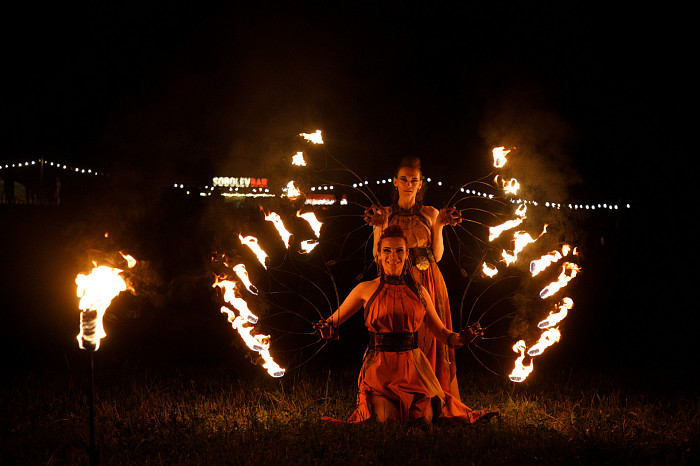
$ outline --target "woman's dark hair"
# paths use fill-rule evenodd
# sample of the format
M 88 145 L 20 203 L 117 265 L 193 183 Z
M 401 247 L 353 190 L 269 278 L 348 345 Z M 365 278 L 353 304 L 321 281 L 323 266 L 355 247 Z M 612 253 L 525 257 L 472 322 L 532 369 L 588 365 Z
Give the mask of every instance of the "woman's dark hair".
M 382 232 L 380 236 L 377 245 L 381 245 L 382 240 L 386 238 L 402 238 L 407 244 L 407 239 L 403 230 L 400 225 L 395 224 L 387 226 Z
M 406 156 L 400 161 L 395 174 L 395 178 L 397 178 L 400 168 L 407 168 L 419 170 L 421 179 L 423 182 L 421 187 L 416 196 L 416 204 L 422 205 L 427 188 L 421 167 L 421 162 L 419 158 L 415 156 Z M 392 196 L 392 204 L 396 204 L 398 200 L 398 189 L 394 189 Z

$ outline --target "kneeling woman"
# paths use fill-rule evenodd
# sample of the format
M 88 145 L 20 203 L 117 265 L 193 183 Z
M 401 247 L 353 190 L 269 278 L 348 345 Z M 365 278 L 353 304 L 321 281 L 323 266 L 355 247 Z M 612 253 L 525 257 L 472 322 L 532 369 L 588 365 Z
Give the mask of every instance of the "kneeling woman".
M 449 331 L 438 317 L 427 290 L 412 279 L 407 258 L 407 242 L 401 227 L 393 225 L 383 231 L 378 241 L 380 276 L 374 280 L 363 282 L 356 286 L 334 314 L 316 325 L 323 338 L 334 338 L 337 334 L 337 327 L 364 306 L 364 322 L 370 333 L 370 341 L 359 378 L 358 406 L 348 422 L 362 422 L 374 417 L 381 422 L 390 421 L 423 421 L 429 423 L 438 416 L 471 422 L 493 416 L 496 412 L 478 411 L 472 410 L 443 390 L 427 358 L 417 346 L 416 332 L 425 321 L 438 340 L 452 347 L 460 347 L 476 338 L 480 332 L 480 328 L 469 328 L 460 335 Z

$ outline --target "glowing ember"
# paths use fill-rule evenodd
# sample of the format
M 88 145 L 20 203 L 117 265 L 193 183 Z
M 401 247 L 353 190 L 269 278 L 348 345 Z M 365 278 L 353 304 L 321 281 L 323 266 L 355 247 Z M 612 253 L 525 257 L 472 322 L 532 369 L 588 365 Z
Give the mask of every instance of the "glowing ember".
M 294 182 L 295 181 L 291 181 L 287 184 L 286 189 L 286 196 L 291 200 L 295 200 L 301 196 L 301 191 L 297 188 L 295 187 Z
M 493 277 L 494 276 L 498 273 L 498 269 L 484 262 L 482 268 L 483 273 L 487 276 L 489 277 Z
M 297 152 L 292 158 L 292 164 L 296 166 L 307 166 L 306 162 L 304 158 L 303 152 Z
M 103 266 L 97 267 L 93 262 L 94 267 L 89 275 L 78 274 L 76 278 L 77 290 L 77 295 L 80 299 L 78 308 L 82 311 L 81 318 L 80 332 L 77 337 L 80 348 L 85 350 L 84 341 L 95 351 L 99 349 L 100 340 L 106 336 L 102 323 L 104 315 L 112 300 L 122 291 L 133 290 L 120 275 L 124 270 Z
M 268 259 L 268 255 L 263 251 L 259 245 L 256 237 L 252 236 L 248 236 L 244 237 L 239 234 L 239 238 L 242 243 L 250 248 L 254 253 L 258 259 L 258 261 L 262 264 L 264 268 L 267 268 L 266 261 Z
M 528 355 L 532 356 L 536 356 L 542 354 L 546 348 L 559 341 L 561 337 L 560 331 L 556 328 L 551 328 L 543 332 L 538 342 L 534 345 L 527 351 Z
M 577 274 L 581 270 L 576 264 L 569 262 L 565 262 L 562 267 L 562 271 L 556 281 L 550 284 L 540 291 L 540 297 L 544 299 L 553 295 L 568 284 Z
M 509 376 L 510 380 L 514 382 L 522 382 L 527 378 L 534 368 L 532 361 L 528 366 L 523 365 L 525 354 L 526 344 L 524 340 L 520 340 L 513 346 L 512 350 L 518 354 L 519 351 L 520 355 L 515 362 L 515 366 L 513 370 Z
M 494 159 L 494 168 L 501 168 L 505 165 L 507 161 L 506 157 L 510 150 L 505 150 L 505 147 L 497 147 L 492 150 L 493 155 Z
M 538 328 L 543 329 L 555 326 L 564 319 L 567 315 L 569 310 L 573 309 L 573 300 L 566 296 L 558 306 L 559 312 L 551 312 L 546 319 L 538 323 Z
M 251 282 L 244 264 L 236 264 L 232 269 L 250 292 L 256 295 L 258 294 L 258 290 Z
M 299 135 L 303 137 L 306 140 L 314 144 L 323 144 L 324 142 L 322 136 L 321 130 L 317 130 L 313 133 L 300 133 Z
M 317 220 L 316 216 L 313 212 L 309 212 L 302 214 L 299 212 L 297 212 L 297 216 L 306 220 L 314 232 L 317 238 L 320 238 L 320 233 L 323 223 Z
M 280 235 L 286 246 L 289 247 L 292 234 L 287 231 L 281 218 L 277 213 L 273 212 L 265 216 L 265 221 L 271 221 Z

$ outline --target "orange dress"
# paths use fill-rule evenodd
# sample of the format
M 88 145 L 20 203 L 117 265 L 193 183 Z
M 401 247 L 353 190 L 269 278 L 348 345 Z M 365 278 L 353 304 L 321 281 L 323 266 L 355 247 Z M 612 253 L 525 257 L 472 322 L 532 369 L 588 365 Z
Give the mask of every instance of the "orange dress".
M 369 397 L 372 393 L 383 396 L 397 403 L 400 415 L 399 421 L 414 421 L 424 417 L 427 409 L 432 405 L 436 415 L 475 423 L 485 412 L 471 410 L 450 394 L 443 390 L 427 358 L 420 348 L 416 348 L 403 351 L 385 351 L 369 348 L 366 352 L 358 382 L 359 388 L 357 408 L 351 416 L 348 422 L 357 423 L 368 420 L 373 415 Z M 413 333 L 425 324 L 426 318 L 425 306 L 414 292 L 405 284 L 388 284 L 382 280 L 377 291 L 365 307 L 365 324 L 370 332 L 381 333 Z
M 411 272 L 415 281 L 427 289 L 433 302 L 436 312 L 448 330 L 453 330 L 449 299 L 445 282 L 438 266 L 432 256 L 432 230 L 428 220 L 420 213 L 420 205 L 416 205 L 413 209 L 404 210 L 395 205 L 389 210 L 388 225 L 395 224 L 401 226 L 407 238 L 407 242 L 412 262 Z M 437 377 L 443 390 L 459 400 L 460 396 L 456 377 L 455 350 L 439 343 L 425 325 L 419 329 L 419 346 L 427 358 Z

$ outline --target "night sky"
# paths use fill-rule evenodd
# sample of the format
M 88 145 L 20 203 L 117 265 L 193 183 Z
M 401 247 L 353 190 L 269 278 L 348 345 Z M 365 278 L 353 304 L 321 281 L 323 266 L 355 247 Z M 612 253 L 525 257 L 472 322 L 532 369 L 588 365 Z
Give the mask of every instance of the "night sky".
M 419 155 L 426 175 L 458 185 L 488 173 L 492 146 L 522 147 L 522 158 L 533 161 L 529 171 L 563 201 L 632 203 L 624 235 L 643 249 L 626 255 L 603 275 L 613 281 L 632 268 L 640 277 L 640 289 L 661 297 L 638 295 L 633 301 L 680 311 L 681 293 L 665 293 L 659 264 L 673 261 L 679 235 L 667 235 L 667 226 L 676 222 L 677 163 L 684 160 L 693 141 L 689 137 L 689 30 L 683 23 L 686 12 L 636 4 L 632 9 L 594 7 L 588 2 L 523 3 L 473 6 L 466 2 L 358 2 L 287 2 L 282 7 L 265 2 L 207 4 L 172 2 L 155 5 L 100 4 L 82 8 L 69 4 L 15 6 L 2 16 L 4 136 L 0 140 L 0 163 L 40 158 L 131 176 L 136 182 L 156 180 L 206 184 L 215 176 L 269 176 L 287 153 L 295 134 L 322 129 L 328 150 L 362 176 L 373 179 L 389 177 L 403 155 Z M 641 333 L 655 331 L 650 323 Z M 662 310 L 654 307 L 644 318 Z M 609 215 L 604 222 L 620 223 Z
M 4 162 L 38 155 L 108 170 L 121 163 L 135 172 L 195 181 L 220 173 L 257 171 L 275 164 L 294 133 L 322 128 L 334 154 L 368 176 L 378 168 L 390 176 L 398 158 L 408 153 L 422 156 L 427 173 L 460 184 L 482 174 L 482 162 L 493 145 L 525 146 L 581 175 L 591 200 L 631 198 L 645 158 L 680 146 L 670 130 L 682 125 L 683 57 L 687 48 L 682 27 L 667 29 L 682 17 L 682 12 L 647 9 L 599 9 L 585 3 L 472 6 L 460 1 L 437 6 L 422 2 L 295 2 L 286 6 L 176 3 L 158 6 L 126 5 L 20 7 L 6 16 L 3 30 L 6 121 L 1 155 Z

